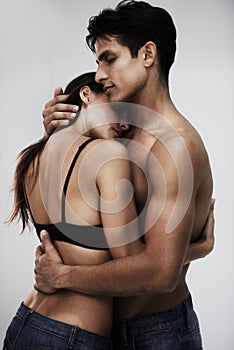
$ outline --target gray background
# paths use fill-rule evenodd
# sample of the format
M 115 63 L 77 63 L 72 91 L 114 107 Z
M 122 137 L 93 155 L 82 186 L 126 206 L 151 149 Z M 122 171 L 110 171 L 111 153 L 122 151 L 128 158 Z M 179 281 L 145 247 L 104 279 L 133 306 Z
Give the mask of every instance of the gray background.
M 35 234 L 27 230 L 21 237 L 20 232 L 20 224 L 5 225 L 3 221 L 9 213 L 12 206 L 12 196 L 9 192 L 12 182 L 16 156 L 22 148 L 40 138 L 43 133 L 41 112 L 46 101 L 51 99 L 54 86 L 64 85 L 79 73 L 96 68 L 94 57 L 85 46 L 86 27 L 88 18 L 104 7 L 117 5 L 117 1 L 111 0 L 87 1 L 69 0 L 10 0 L 1 2 L 0 23 L 0 54 L 1 128 L 0 167 L 1 171 L 0 194 L 0 215 L 1 219 L 0 238 L 1 297 L 0 302 L 0 344 L 7 326 L 20 302 L 24 299 L 31 289 L 33 281 L 33 264 L 35 247 L 39 244 Z M 170 81 L 172 97 L 177 107 L 192 123 L 199 131 L 207 147 L 210 157 L 214 178 L 214 196 L 217 200 L 216 205 L 216 245 L 213 253 L 204 260 L 193 262 L 188 275 L 188 281 L 199 317 L 204 341 L 204 348 L 208 350 L 231 350 L 234 346 L 233 323 L 233 269 L 232 246 L 234 242 L 232 225 L 233 207 L 233 146 L 233 68 L 234 57 L 233 36 L 233 18 L 234 2 L 230 0 L 163 0 L 151 0 L 151 4 L 164 7 L 172 14 L 178 31 L 178 50 Z

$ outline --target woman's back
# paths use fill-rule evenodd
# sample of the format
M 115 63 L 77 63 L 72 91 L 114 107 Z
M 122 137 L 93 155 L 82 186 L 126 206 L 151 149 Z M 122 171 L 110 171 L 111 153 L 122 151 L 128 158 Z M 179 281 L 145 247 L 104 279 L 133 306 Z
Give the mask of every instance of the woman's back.
M 83 169 L 87 176 L 80 181 L 84 185 L 83 192 L 78 182 L 78 175 L 88 153 L 98 144 L 106 141 L 102 140 L 92 140 L 82 136 L 78 138 L 72 127 L 57 132 L 49 139 L 40 159 L 39 174 L 35 180 L 35 174 L 29 169 L 26 179 L 26 190 L 31 214 L 35 223 L 41 225 L 47 225 L 47 229 L 54 226 L 58 229 L 61 222 L 71 224 L 76 228 L 77 233 L 84 231 L 87 225 L 100 226 L 101 222 L 98 201 L 98 192 L 87 193 L 91 187 L 92 177 Z M 44 315 L 85 329 L 105 336 L 110 334 L 112 319 L 112 298 L 102 297 L 94 297 L 63 290 L 51 295 L 45 295 L 34 290 L 25 302 L 27 306 Z M 75 265 L 84 264 L 99 264 L 111 258 L 108 249 L 92 246 L 88 247 L 88 243 L 80 241 L 73 236 L 75 240 L 72 244 L 65 241 L 70 232 L 62 232 L 64 239 L 56 240 L 56 234 L 54 243 L 58 249 L 65 264 Z M 92 208 L 87 202 L 83 196 L 84 192 L 92 201 Z M 104 235 L 102 227 L 97 227 L 96 235 Z M 67 179 L 67 186 L 66 196 L 64 196 L 63 189 Z M 65 201 L 62 207 L 62 197 Z M 71 167 L 73 161 L 74 168 Z

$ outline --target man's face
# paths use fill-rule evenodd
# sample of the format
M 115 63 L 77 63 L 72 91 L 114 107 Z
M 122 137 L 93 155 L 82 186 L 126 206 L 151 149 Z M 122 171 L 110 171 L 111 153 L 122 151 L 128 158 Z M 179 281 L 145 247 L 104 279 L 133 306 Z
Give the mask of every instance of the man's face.
M 109 37 L 110 40 L 100 38 L 96 42 L 96 54 L 98 66 L 95 79 L 99 83 L 103 84 L 105 92 L 109 98 L 109 101 L 114 102 L 132 102 L 137 103 L 139 100 L 139 96 L 145 84 L 147 77 L 142 58 L 140 53 L 136 58 L 132 58 L 128 47 L 119 44 L 115 38 Z

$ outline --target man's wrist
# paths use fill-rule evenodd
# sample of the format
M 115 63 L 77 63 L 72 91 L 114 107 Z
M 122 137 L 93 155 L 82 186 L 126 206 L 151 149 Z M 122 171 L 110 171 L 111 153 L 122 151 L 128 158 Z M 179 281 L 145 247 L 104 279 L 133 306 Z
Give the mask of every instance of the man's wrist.
M 57 273 L 54 280 L 54 288 L 59 289 L 70 289 L 71 285 L 71 274 L 72 266 L 61 264 L 59 264 Z

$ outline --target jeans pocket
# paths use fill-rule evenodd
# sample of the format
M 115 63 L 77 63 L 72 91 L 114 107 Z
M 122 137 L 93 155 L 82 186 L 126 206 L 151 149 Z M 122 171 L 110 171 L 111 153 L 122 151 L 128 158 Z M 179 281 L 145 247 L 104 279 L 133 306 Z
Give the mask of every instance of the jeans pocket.
M 141 350 L 152 350 L 156 349 L 165 350 L 173 349 L 174 350 L 179 350 L 177 335 L 174 327 L 170 324 L 166 324 L 161 327 L 150 327 L 149 329 L 145 329 L 145 332 L 138 335 L 134 337 L 134 344 L 136 349 Z
M 202 340 L 200 331 L 199 324 L 196 314 L 193 310 L 192 312 L 189 313 L 188 321 L 187 319 L 188 324 L 185 323 L 181 324 L 178 330 L 178 335 L 180 344 L 184 346 L 182 347 L 187 350 L 198 350 L 202 349 Z
M 183 349 L 188 350 L 201 350 L 202 348 L 202 341 L 200 333 L 200 331 L 198 330 L 188 334 L 182 338 L 179 339 L 180 343 L 183 347 Z

